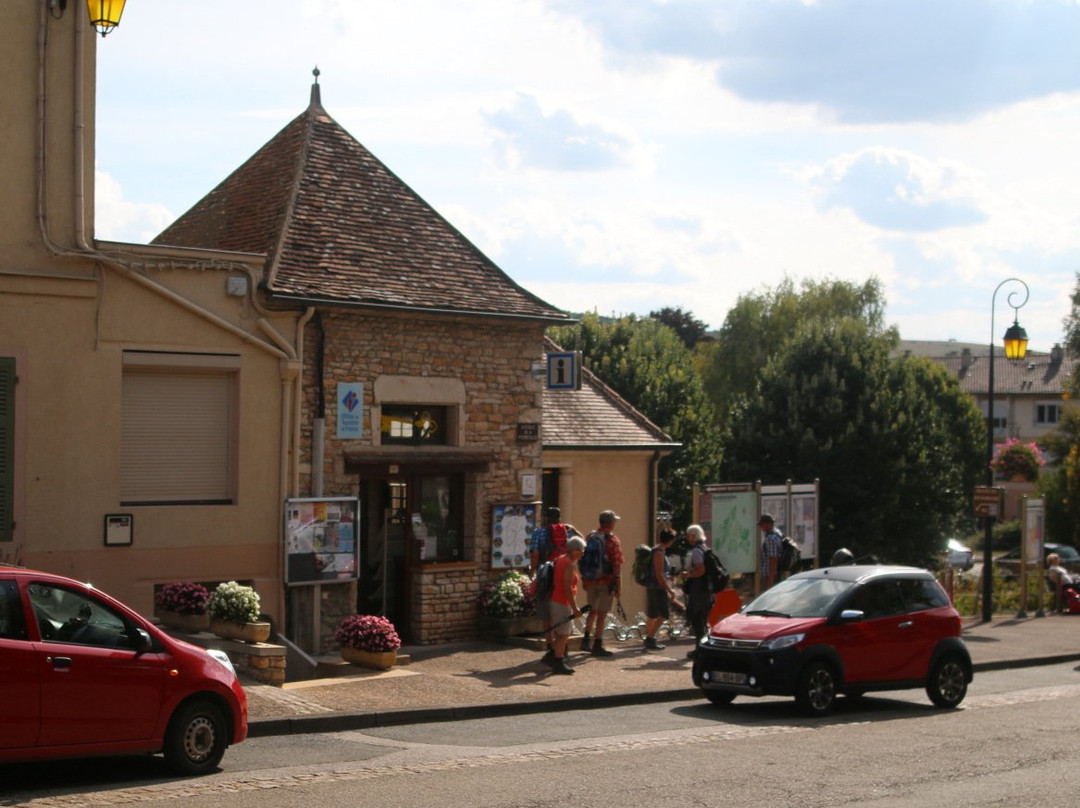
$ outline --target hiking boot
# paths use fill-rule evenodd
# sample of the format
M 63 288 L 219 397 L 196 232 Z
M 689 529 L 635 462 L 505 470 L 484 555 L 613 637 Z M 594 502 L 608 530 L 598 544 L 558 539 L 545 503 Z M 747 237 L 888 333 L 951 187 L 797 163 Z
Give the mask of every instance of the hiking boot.
M 658 642 L 655 637 L 646 637 L 644 643 L 645 649 L 650 650 L 662 650 L 666 648 L 666 645 Z
M 595 657 L 610 657 L 614 655 L 614 653 L 603 646 L 600 641 L 595 641 L 592 646 L 591 651 L 591 655 Z
M 552 667 L 555 665 L 555 658 L 553 649 L 549 649 L 542 657 L 540 661 L 547 666 Z
M 581 649 L 588 649 L 590 645 L 590 635 L 587 631 L 582 636 Z
M 564 659 L 555 659 L 552 669 L 553 674 L 564 675 L 571 675 L 575 673 L 574 669 L 567 665 Z

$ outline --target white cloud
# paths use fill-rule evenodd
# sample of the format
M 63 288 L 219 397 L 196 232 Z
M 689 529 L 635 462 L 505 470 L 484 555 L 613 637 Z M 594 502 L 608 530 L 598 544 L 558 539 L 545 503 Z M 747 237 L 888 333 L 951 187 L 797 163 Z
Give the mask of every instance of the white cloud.
M 116 238 L 111 234 L 124 233 L 123 240 L 133 243 L 148 243 L 177 217 L 162 204 L 153 202 L 139 203 L 124 200 L 120 184 L 112 177 L 98 170 L 95 174 L 96 191 L 95 196 L 95 230 L 103 239 Z

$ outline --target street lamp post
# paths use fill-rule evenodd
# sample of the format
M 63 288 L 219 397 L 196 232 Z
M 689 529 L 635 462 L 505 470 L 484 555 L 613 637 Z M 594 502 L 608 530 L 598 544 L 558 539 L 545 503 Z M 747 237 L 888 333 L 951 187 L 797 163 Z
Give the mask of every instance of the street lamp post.
M 986 475 L 986 487 L 993 487 L 994 475 L 992 467 L 994 447 L 994 313 L 997 292 L 1007 283 L 1016 283 L 1023 287 L 1023 299 L 1018 303 L 1014 303 L 1014 298 L 1022 292 L 1016 288 L 1008 294 L 1007 302 L 1014 310 L 1014 323 L 1006 331 L 1004 337 L 1005 354 L 1008 359 L 1018 361 L 1025 357 L 1027 346 L 1027 333 L 1018 323 L 1017 311 L 1028 301 L 1029 292 L 1027 284 L 1017 278 L 1007 278 L 996 287 L 992 296 L 991 319 L 991 334 L 989 354 Z M 992 541 L 994 517 L 985 516 L 984 523 L 983 590 L 982 621 L 987 622 L 992 620 L 993 573 Z M 1021 564 L 1026 563 L 1026 559 L 1021 558 Z

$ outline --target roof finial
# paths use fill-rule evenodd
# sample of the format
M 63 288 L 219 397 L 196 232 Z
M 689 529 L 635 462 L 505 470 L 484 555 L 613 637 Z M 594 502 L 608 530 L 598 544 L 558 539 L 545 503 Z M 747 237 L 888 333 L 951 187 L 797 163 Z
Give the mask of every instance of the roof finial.
M 318 82 L 320 71 L 316 65 L 312 72 L 314 78 L 314 82 L 311 88 L 310 106 L 321 108 L 321 97 L 320 88 Z

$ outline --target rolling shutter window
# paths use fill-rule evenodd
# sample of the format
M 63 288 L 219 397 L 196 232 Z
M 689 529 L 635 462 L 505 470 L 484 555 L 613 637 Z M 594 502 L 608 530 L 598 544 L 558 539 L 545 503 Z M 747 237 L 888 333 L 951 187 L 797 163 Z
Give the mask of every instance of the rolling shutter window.
M 0 541 L 12 541 L 14 534 L 13 492 L 14 488 L 14 441 L 15 395 L 15 360 L 9 357 L 0 357 Z
M 125 368 L 123 382 L 121 499 L 123 504 L 176 503 L 230 503 L 233 499 L 233 462 L 234 426 L 232 416 L 233 374 L 209 372 L 142 372 Z

